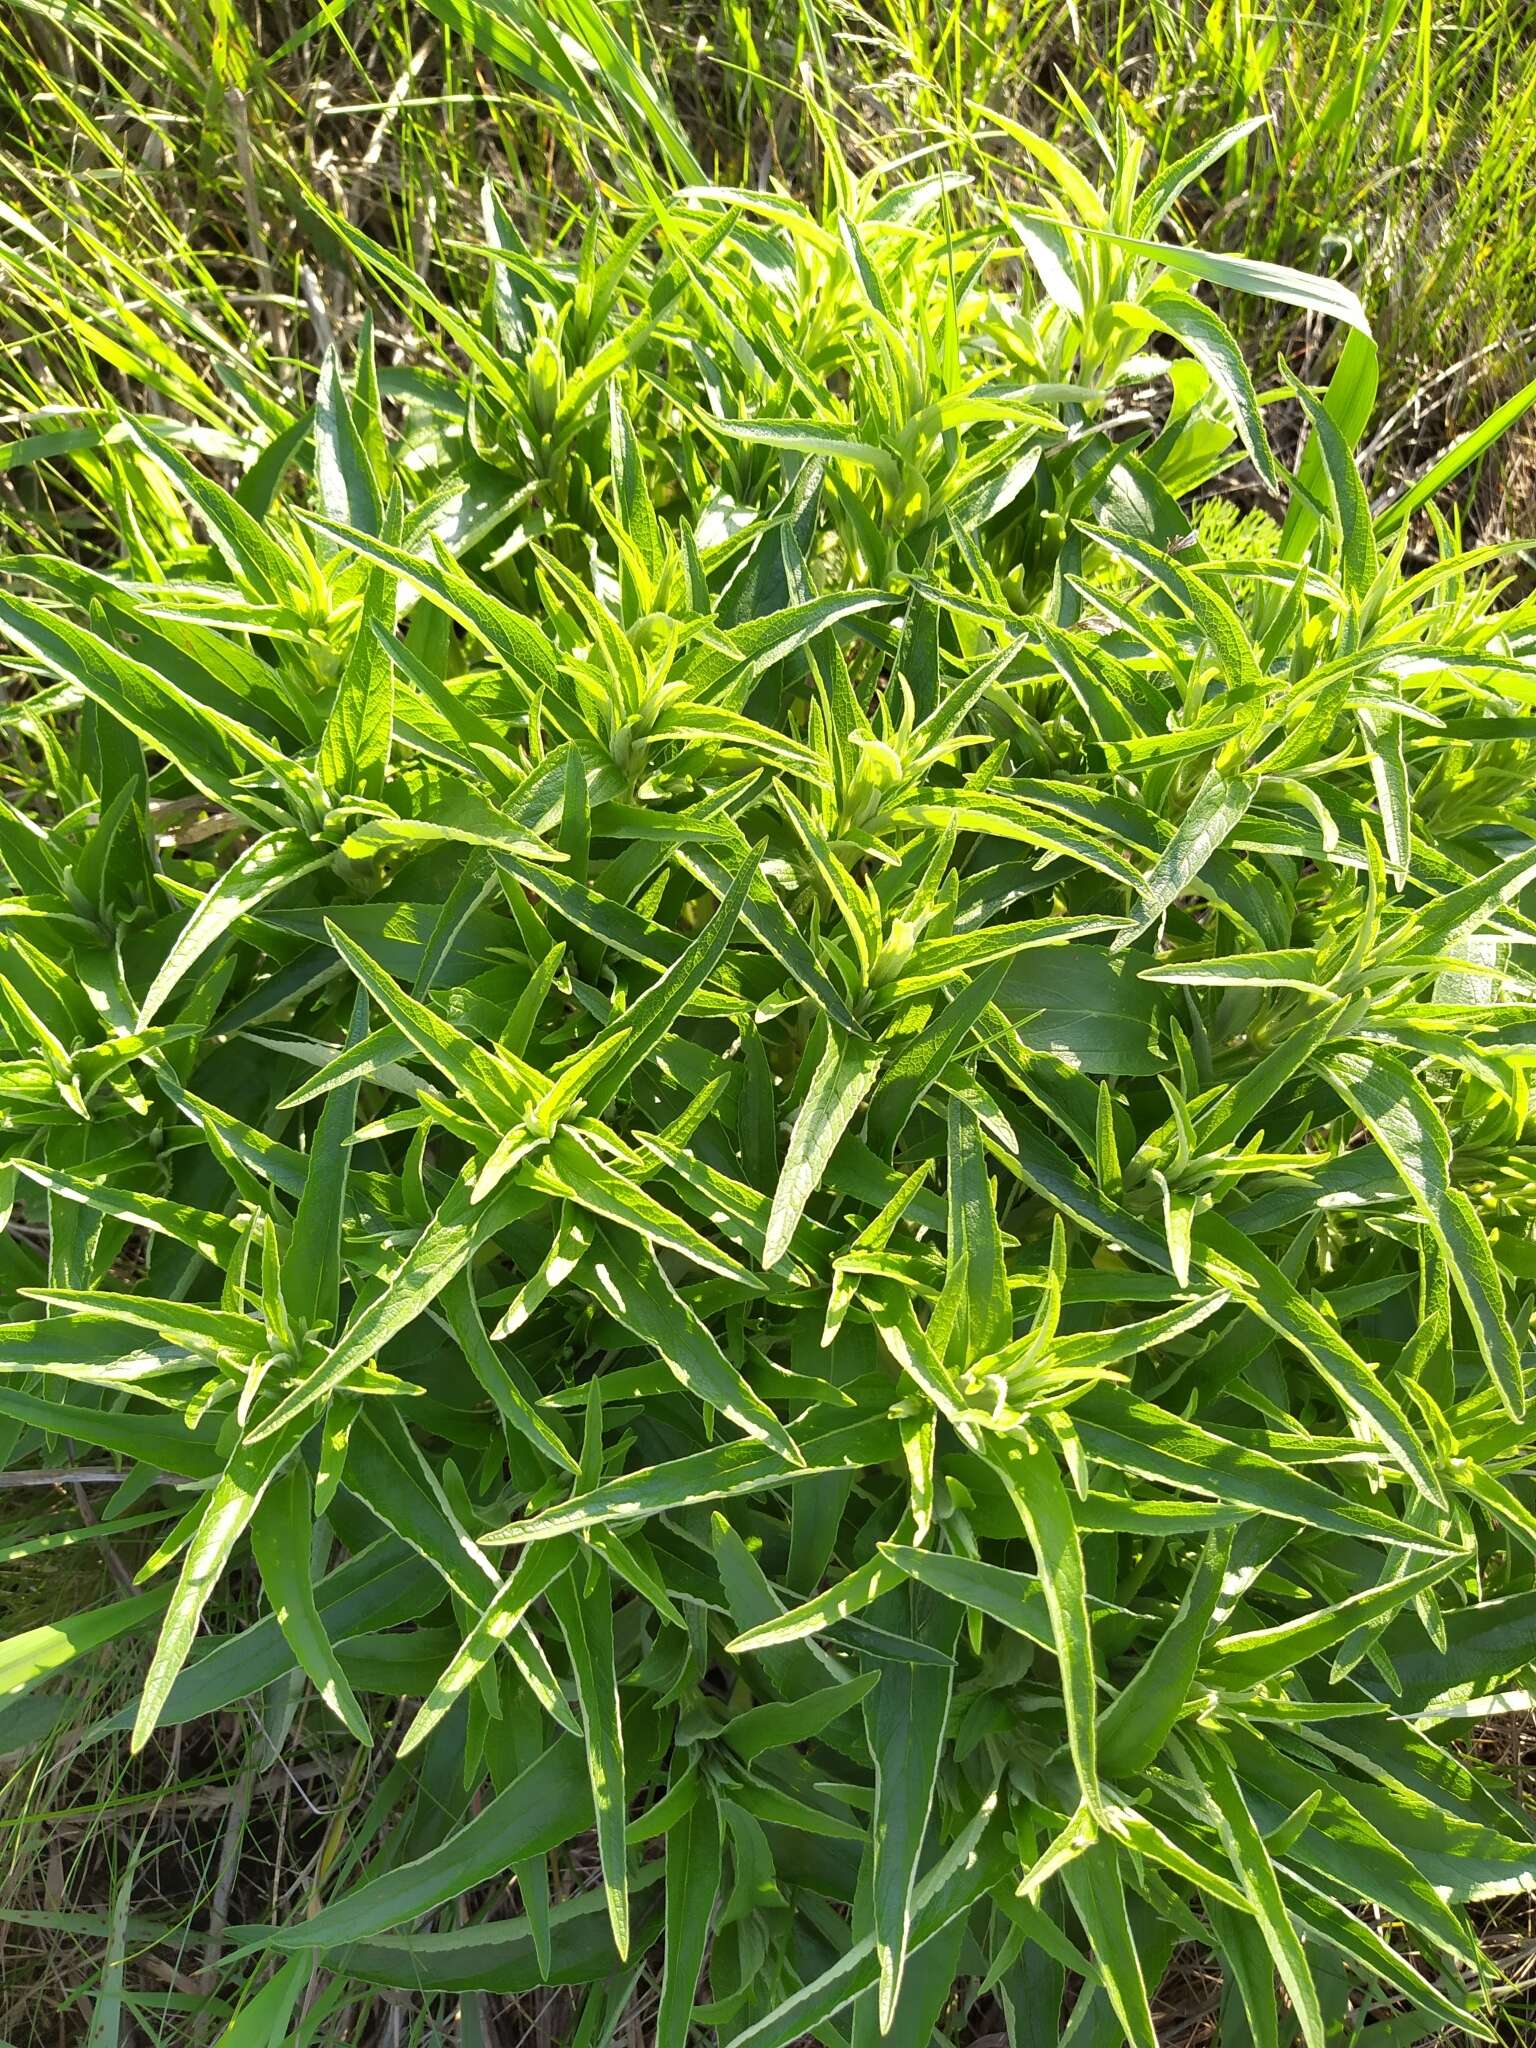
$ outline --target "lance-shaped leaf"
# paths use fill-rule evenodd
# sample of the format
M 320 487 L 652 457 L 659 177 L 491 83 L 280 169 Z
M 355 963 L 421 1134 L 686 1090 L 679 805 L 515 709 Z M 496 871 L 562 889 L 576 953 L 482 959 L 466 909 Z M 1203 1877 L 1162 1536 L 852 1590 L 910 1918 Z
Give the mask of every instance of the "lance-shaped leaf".
M 1424 1085 L 1396 1055 L 1381 1047 L 1368 1052 L 1343 1050 L 1329 1056 L 1323 1068 L 1334 1087 L 1381 1147 L 1438 1243 L 1473 1328 L 1479 1349 L 1504 1406 L 1517 1418 L 1524 1413 L 1525 1399 L 1519 1347 L 1509 1326 L 1498 1269 L 1482 1223 L 1467 1194 L 1453 1183 L 1451 1138 L 1443 1119 Z
M 1443 1508 L 1444 1493 L 1430 1457 L 1396 1397 L 1377 1374 L 1339 1334 L 1334 1326 L 1293 1287 L 1279 1266 L 1262 1254 L 1227 1219 L 1211 1214 L 1196 1224 L 1199 1264 L 1204 1275 L 1239 1296 L 1258 1316 L 1303 1351 L 1340 1397 L 1391 1453 L 1428 1501 Z
M 179 933 L 139 1007 L 136 1028 L 142 1032 L 198 961 L 254 910 L 291 883 L 327 864 L 329 853 L 317 853 L 308 837 L 295 831 L 277 831 L 256 841 L 224 872 L 200 901 Z
M 140 1750 L 153 1734 L 176 1679 L 188 1657 L 203 1610 L 212 1595 L 235 1548 L 282 1463 L 291 1454 L 294 1438 L 290 1431 L 255 1447 L 242 1442 L 199 1509 L 177 1584 L 171 1596 L 140 1695 L 132 1736 L 132 1750 Z
M 266 1942 L 283 1949 L 326 1950 L 409 1923 L 475 1886 L 489 1882 L 519 1860 L 561 1845 L 590 1825 L 593 1804 L 579 1740 L 560 1738 L 515 1781 L 431 1850 L 354 1887 L 309 1917 L 266 1932 Z
M 953 1667 L 947 1656 L 931 1663 L 889 1659 L 880 1664 L 878 1682 L 863 1704 L 864 1727 L 876 1774 L 870 1841 L 874 1930 L 879 1972 L 879 2015 L 882 2034 L 893 2026 L 907 1960 L 915 1885 L 927 1831 L 949 1707 Z M 948 1602 L 923 1618 L 915 1595 L 908 1594 L 904 1621 L 933 1648 L 948 1650 L 959 1624 L 959 1612 Z
M 722 1873 L 722 1839 L 718 1809 L 712 1793 L 706 1791 L 697 1796 L 667 1833 L 665 1883 L 665 1939 L 662 1981 L 655 2025 L 655 2048 L 686 2048 L 698 1977 L 704 1961 Z
M 989 1433 L 984 1439 L 985 1455 L 1000 1474 L 1035 1554 L 1060 1669 L 1069 1743 L 1084 1805 L 1091 1816 L 1101 1811 L 1097 1764 L 1096 1679 L 1081 1540 L 1069 1495 L 1052 1446 L 1022 1430 L 1006 1437 Z
M 623 1736 L 616 1669 L 611 1586 L 606 1568 L 594 1560 L 586 1586 L 579 1586 L 571 1573 L 554 1580 L 548 1593 L 570 1653 L 580 1705 L 603 1882 L 615 1943 L 621 1960 L 627 1955 L 630 1935 Z
M 423 1742 L 507 1639 L 512 1636 L 528 1610 L 571 1565 L 577 1554 L 573 1541 L 562 1539 L 528 1548 L 479 1613 L 471 1631 L 447 1665 L 400 1741 L 399 1752 L 403 1757 Z
M 593 1292 L 622 1323 L 662 1358 L 673 1374 L 699 1400 L 725 1413 L 747 1434 L 759 1440 L 792 1465 L 803 1461 L 793 1438 L 725 1356 L 703 1322 L 672 1287 L 654 1258 L 641 1246 L 632 1252 L 609 1233 L 601 1232 L 585 1269 Z
M 296 1324 L 335 1327 L 340 1304 L 342 1233 L 350 1147 L 361 1075 L 355 1072 L 328 1093 L 317 1122 L 287 1257 L 281 1266 L 281 1283 L 287 1312 Z M 367 1033 L 367 997 L 360 988 L 354 1000 L 347 1038 L 348 1051 L 356 1052 L 363 1044 Z
M 771 1269 L 784 1256 L 805 1209 L 820 1186 L 837 1144 L 854 1119 L 878 1071 L 880 1053 L 861 1040 L 848 1038 L 829 1027 L 825 1046 L 811 1077 L 793 1124 L 775 1192 L 764 1244 L 763 1265 Z
M 370 1745 L 373 1736 L 334 1650 L 317 1607 L 310 1569 L 313 1512 L 309 1481 L 302 1464 L 295 1459 L 269 1487 L 254 1513 L 251 1532 L 252 1547 L 267 1598 L 297 1661 L 324 1702 L 361 1744 Z
M 280 757 L 251 729 L 193 698 L 174 682 L 90 632 L 28 600 L 0 594 L 0 629 L 54 674 L 81 689 L 113 717 L 176 764 L 194 787 L 238 816 L 249 817 L 268 825 L 283 821 L 275 806 L 240 787 L 240 778 Z
M 337 686 L 317 752 L 316 769 L 327 790 L 337 799 L 360 798 L 376 802 L 384 795 L 393 734 L 394 670 L 381 636 L 393 623 L 395 579 L 387 569 L 373 569 L 367 577 L 351 649 Z
M 251 1432 L 253 1442 L 273 1433 L 313 1408 L 371 1360 L 381 1347 L 419 1316 L 488 1238 L 514 1218 L 537 1206 L 533 1197 L 520 1188 L 503 1189 L 478 1206 L 460 1179 L 415 1242 L 388 1287 L 356 1312 L 333 1348 Z
M 1160 920 L 1177 898 L 1191 888 L 1246 815 L 1255 795 L 1256 784 L 1250 779 L 1211 768 L 1158 860 L 1141 886 L 1135 920 L 1112 941 L 1112 950 L 1120 950 L 1132 943 L 1139 934 Z
M 1223 1844 L 1238 1875 L 1299 2020 L 1307 2048 L 1323 2048 L 1325 2033 L 1323 2014 L 1310 1964 L 1288 1913 L 1276 1870 L 1263 1836 L 1251 1816 L 1230 1763 L 1217 1742 L 1209 1742 L 1202 1751 L 1202 1762 L 1207 1773 L 1210 1798 Z

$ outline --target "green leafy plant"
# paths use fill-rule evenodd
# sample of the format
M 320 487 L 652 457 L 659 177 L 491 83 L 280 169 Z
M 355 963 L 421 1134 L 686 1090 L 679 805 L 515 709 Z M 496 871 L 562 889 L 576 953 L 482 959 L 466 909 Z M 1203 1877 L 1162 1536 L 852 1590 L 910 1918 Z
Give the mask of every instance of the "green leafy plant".
M 232 1927 L 214 1960 L 239 2039 L 302 2039 L 381 1986 L 444 1998 L 580 1986 L 572 2039 L 606 2040 L 633 1999 L 657 2044 L 924 2043 L 995 2014 L 1011 2040 L 1157 2044 L 1152 2001 L 1176 1944 L 1217 1957 L 1231 2043 L 1492 2036 L 1472 1904 L 1531 1887 L 1536 1847 L 1519 1804 L 1455 1737 L 1523 1686 L 1536 1654 L 1528 1425 L 1531 989 L 1533 611 L 1497 602 L 1498 553 L 1458 554 L 1427 489 L 1373 515 L 1353 457 L 1376 387 L 1363 316 L 1338 286 L 1159 239 L 1176 196 L 1241 130 L 1144 181 L 1127 138 L 1107 197 L 1025 130 L 1048 200 L 955 222 L 949 174 L 851 173 L 828 129 L 824 199 L 643 185 L 568 251 L 534 251 L 489 199 L 483 307 L 457 310 L 354 230 L 349 250 L 422 326 L 435 367 L 385 385 L 368 332 L 223 483 L 148 409 L 111 423 L 122 561 L 11 558 L 0 972 L 9 1322 L 0 1333 L 0 1431 L 15 1469 L 85 1446 L 122 1473 L 101 1529 L 140 1535 L 139 1592 L 0 1646 L 7 1713 L 105 1641 L 144 1641 L 138 1695 L 84 1738 L 143 1751 L 203 1716 L 257 1702 L 274 1745 L 297 1721 L 351 1764 L 387 1752 L 365 1826 L 319 1853 L 302 1911 Z M 1210 288 L 1274 295 L 1341 324 L 1327 391 L 1283 385 L 1308 434 L 1292 478 Z M 1240 545 L 1198 499 L 1219 481 L 1268 493 L 1275 519 Z M 263 1606 L 209 1607 L 241 1574 Z

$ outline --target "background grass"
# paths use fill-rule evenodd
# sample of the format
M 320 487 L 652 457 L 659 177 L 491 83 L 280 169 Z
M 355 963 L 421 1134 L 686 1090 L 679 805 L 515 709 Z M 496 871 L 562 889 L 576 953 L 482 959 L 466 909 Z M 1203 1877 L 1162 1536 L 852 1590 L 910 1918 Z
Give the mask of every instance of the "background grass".
M 1311 0 L 1291 10 L 1232 4 L 926 4 L 876 0 L 866 9 L 824 0 L 672 8 L 607 5 L 601 19 L 652 89 L 641 104 L 551 50 L 540 8 L 460 0 L 321 8 L 111 0 L 87 8 L 18 0 L 0 26 L 0 192 L 6 232 L 0 239 L 0 406 L 21 440 L 6 451 L 5 520 L 30 524 L 44 541 L 84 521 L 78 466 L 38 458 L 37 438 L 69 434 L 75 410 L 146 376 L 164 407 L 233 431 L 259 416 L 262 394 L 303 386 L 330 335 L 350 332 L 367 297 L 335 231 L 339 215 L 453 294 L 486 174 L 535 243 L 566 229 L 577 159 L 601 169 L 615 147 L 653 150 L 722 177 L 808 189 L 820 173 L 814 102 L 833 105 L 855 168 L 861 136 L 887 156 L 917 148 L 979 172 L 997 111 L 1026 121 L 1096 169 L 1095 131 L 1122 119 L 1162 163 L 1239 118 L 1268 118 L 1185 196 L 1186 224 L 1204 243 L 1337 276 L 1361 292 L 1382 348 L 1382 396 L 1365 457 L 1384 483 L 1410 472 L 1522 382 L 1536 330 L 1536 268 L 1515 225 L 1536 204 L 1536 6 Z M 1535 481 L 1528 437 L 1506 464 L 1502 496 L 1470 497 L 1477 525 L 1503 537 L 1519 530 Z M 1290 317 L 1255 300 L 1235 312 L 1260 375 L 1296 337 Z M 580 30 L 584 8 L 547 9 Z
M 1095 166 L 1094 130 L 1122 121 L 1165 163 L 1222 125 L 1262 111 L 1270 120 L 1189 193 L 1184 216 L 1205 243 L 1337 275 L 1362 293 L 1382 347 L 1382 403 L 1365 454 L 1377 490 L 1398 484 L 1526 379 L 1536 321 L 1536 268 L 1520 224 L 1536 202 L 1536 7 L 1316 1 L 1289 12 L 1225 6 L 787 5 L 603 10 L 649 96 L 574 76 L 538 34 L 544 18 L 576 10 L 394 5 L 321 8 L 119 0 L 85 9 L 16 0 L 0 27 L 0 503 L 8 545 L 93 559 L 119 550 L 103 510 L 121 501 L 102 408 L 132 399 L 192 425 L 200 452 L 232 464 L 280 397 L 308 396 L 324 345 L 376 315 L 385 366 L 417 365 L 436 346 L 348 255 L 343 232 L 357 228 L 453 299 L 479 296 L 463 252 L 487 173 L 533 242 L 565 237 L 581 182 L 629 154 L 695 161 L 702 173 L 813 190 L 822 172 L 815 108 L 834 105 L 848 154 L 922 149 L 1004 182 L 1012 175 L 993 114 L 1025 120 Z M 279 1754 L 254 1716 L 229 1716 L 126 1764 L 81 1731 L 134 1698 L 138 1657 L 107 1649 L 72 1695 L 70 1720 L 8 1776 L 0 1809 L 0 2037 L 20 2043 L 86 2040 L 98 1991 L 161 1928 L 123 1921 L 106 1944 L 70 1914 L 109 1911 L 135 1861 L 150 1893 L 184 1902 L 185 1935 L 138 1966 L 158 1973 L 168 2038 L 199 2039 L 198 2005 L 226 1921 L 303 1914 L 306 1887 L 364 1858 L 384 1817 L 388 1744 L 336 1779 L 324 1741 Z M 88 1505 L 21 1488 L 0 1496 L 3 1630 L 98 1603 L 140 1560 L 130 1545 L 39 1548 Z M 1469 529 L 1499 538 L 1536 526 L 1536 453 L 1518 436 L 1460 486 Z M 507 2018 L 491 2008 L 447 2018 L 408 2001 L 353 2013 L 347 2039 L 470 2040 Z M 1234 308 L 1258 372 L 1308 335 L 1258 301 Z M 1198 2042 L 1208 2021 L 1199 1974 L 1174 1972 L 1160 2017 L 1169 2043 Z M 569 2011 L 559 1994 L 508 2019 L 505 2039 L 567 2040 Z M 1517 1957 L 1530 1929 L 1512 1912 L 1493 1946 Z M 0 1746 L 37 1731 L 12 1721 Z M 1529 2038 L 1513 2001 L 1510 2040 Z

